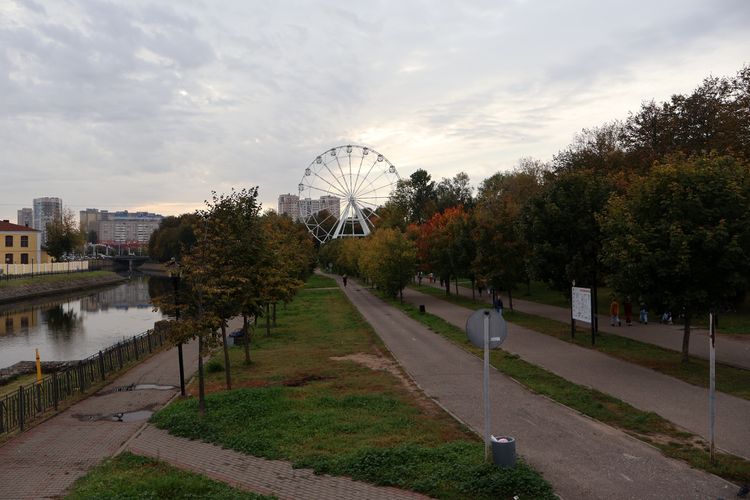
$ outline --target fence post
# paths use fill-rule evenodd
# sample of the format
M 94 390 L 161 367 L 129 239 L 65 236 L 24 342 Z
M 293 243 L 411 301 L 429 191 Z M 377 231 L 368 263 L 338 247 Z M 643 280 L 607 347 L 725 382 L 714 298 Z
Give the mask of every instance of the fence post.
M 101 350 L 99 352 L 99 362 L 101 373 L 101 377 L 103 382 L 106 378 L 105 369 L 103 354 Z
M 85 392 L 85 379 L 83 362 L 79 361 L 78 369 L 79 383 L 79 389 L 81 393 Z
M 18 413 L 19 411 L 18 417 L 19 427 L 22 432 L 24 429 L 24 393 L 23 386 L 19 386 L 19 398 Z
M 56 371 L 52 373 L 53 395 L 53 403 L 54 409 L 56 412 L 58 408 L 59 392 L 58 379 Z
M 149 332 L 148 331 L 146 337 L 147 335 L 148 347 L 149 353 L 151 353 L 152 352 L 152 348 L 151 333 Z
M 7 401 L 7 397 L 4 401 L 0 401 L 0 433 L 1 435 L 4 431 L 4 417 L 5 401 Z
M 122 347 L 122 343 L 118 341 L 117 348 L 117 355 L 119 364 L 119 368 L 122 369 L 123 365 Z
M 138 349 L 137 338 L 135 335 L 133 338 L 134 351 L 135 359 L 138 360 L 139 356 Z
M 36 403 L 37 403 L 36 408 L 36 412 L 37 414 L 42 412 L 42 385 L 41 383 L 37 383 L 36 385 L 35 383 Z

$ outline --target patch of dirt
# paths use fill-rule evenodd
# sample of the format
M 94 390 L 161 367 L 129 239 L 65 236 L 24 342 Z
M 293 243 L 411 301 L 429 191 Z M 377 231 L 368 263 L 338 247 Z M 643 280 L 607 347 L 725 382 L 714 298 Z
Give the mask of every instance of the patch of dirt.
M 408 377 L 404 373 L 400 366 L 393 360 L 384 356 L 364 353 L 357 353 L 349 355 L 329 358 L 334 361 L 351 361 L 366 367 L 372 370 L 388 372 L 398 379 L 401 384 L 413 395 L 418 405 L 428 414 L 433 416 L 441 413 L 440 409 L 430 398 L 426 397 L 416 384 Z
M 290 387 L 297 387 L 302 386 L 314 381 L 329 380 L 332 378 L 324 376 L 311 374 L 303 374 L 292 378 L 284 380 L 282 383 L 283 386 Z

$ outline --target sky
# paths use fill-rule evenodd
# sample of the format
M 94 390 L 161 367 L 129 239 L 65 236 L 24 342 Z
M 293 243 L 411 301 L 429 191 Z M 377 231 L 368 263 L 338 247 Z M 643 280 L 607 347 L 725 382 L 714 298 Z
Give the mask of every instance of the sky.
M 306 167 L 327 149 L 346 144 L 364 145 L 386 156 L 403 179 L 421 167 L 437 180 L 466 171 L 474 186 L 494 173 L 512 169 L 523 156 L 548 161 L 581 130 L 626 117 L 644 102 L 694 90 L 706 76 L 732 76 L 750 61 L 750 2 L 745 0 L 555 1 L 512 0 L 180 1 L 0 0 L 0 218 L 15 222 L 17 209 L 32 206 L 32 198 L 56 195 L 70 209 L 146 210 L 172 216 L 200 208 L 211 193 L 258 185 L 263 208 L 276 208 L 279 193 L 295 193 Z

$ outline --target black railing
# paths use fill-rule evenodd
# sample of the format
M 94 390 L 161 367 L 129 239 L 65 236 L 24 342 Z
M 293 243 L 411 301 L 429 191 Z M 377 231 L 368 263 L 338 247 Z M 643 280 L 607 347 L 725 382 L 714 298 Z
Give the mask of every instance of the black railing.
M 118 371 L 132 362 L 140 359 L 162 346 L 166 340 L 166 331 L 150 330 L 111 346 L 91 356 L 64 370 L 43 377 L 41 382 L 19 387 L 17 390 L 0 398 L 0 434 L 6 434 L 18 430 L 23 431 L 29 423 L 52 410 L 56 411 L 60 403 L 78 394 L 84 393 L 97 382 L 106 380 L 107 375 Z

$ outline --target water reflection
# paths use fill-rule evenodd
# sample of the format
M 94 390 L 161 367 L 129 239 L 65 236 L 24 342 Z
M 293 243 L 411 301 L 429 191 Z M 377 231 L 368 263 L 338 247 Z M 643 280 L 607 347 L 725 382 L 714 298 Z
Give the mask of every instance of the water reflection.
M 144 276 L 136 276 L 128 282 L 107 288 L 10 304 L 0 305 L 0 368 L 11 365 L 18 361 L 34 359 L 34 349 L 39 348 L 43 360 L 67 360 L 84 358 L 126 337 L 130 337 L 151 328 L 154 322 L 162 318 L 161 313 L 154 311 L 151 299 L 152 293 L 161 293 L 172 290 L 168 279 L 151 278 Z
M 42 319 L 46 324 L 50 332 L 58 334 L 69 334 L 79 329 L 82 323 L 82 318 L 80 318 L 77 312 L 71 309 L 65 309 L 61 303 L 42 312 Z

